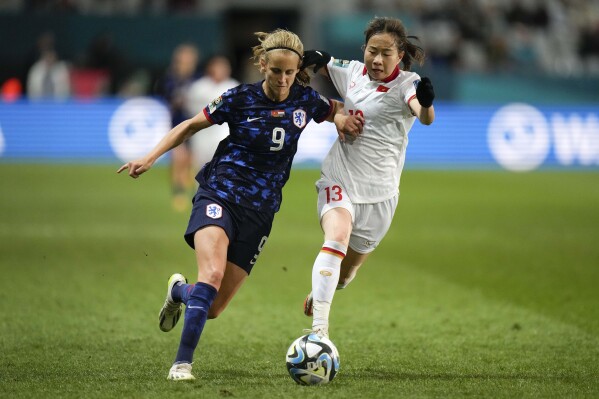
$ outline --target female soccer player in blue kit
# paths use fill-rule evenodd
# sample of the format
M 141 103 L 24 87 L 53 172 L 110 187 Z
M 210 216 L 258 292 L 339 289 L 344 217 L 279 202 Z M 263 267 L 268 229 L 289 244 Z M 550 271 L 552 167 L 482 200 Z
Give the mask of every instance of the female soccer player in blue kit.
M 284 30 L 277 30 L 270 33 L 256 33 L 260 43 L 253 48 L 254 57 L 265 79 L 253 84 L 243 84 L 228 91 L 213 101 L 194 117 L 175 126 L 148 155 L 119 167 L 118 174 L 126 169 L 132 178 L 136 178 L 150 169 L 159 157 L 197 132 L 213 124 L 229 123 L 230 135 L 220 143 L 212 160 L 203 167 L 196 177 L 200 186 L 193 200 L 192 211 L 184 239 L 195 250 L 198 269 L 197 284 L 186 284 L 186 278 L 177 272 L 169 278 L 166 300 L 159 316 L 159 326 L 162 331 L 170 331 L 176 324 L 180 316 L 182 303 L 186 304 L 184 325 L 177 355 L 168 375 L 169 380 L 195 380 L 191 372 L 193 355 L 207 319 L 217 317 L 226 307 L 248 276 L 268 238 L 275 214 L 281 205 L 282 189 L 288 178 L 300 135 L 310 120 L 335 122 L 343 140 L 343 131 L 354 135 L 358 133 L 361 125 L 355 121 L 355 117 L 344 115 L 342 104 L 328 99 L 306 85 L 310 79 L 307 73 L 299 70 L 303 56 L 303 44 L 294 33 Z

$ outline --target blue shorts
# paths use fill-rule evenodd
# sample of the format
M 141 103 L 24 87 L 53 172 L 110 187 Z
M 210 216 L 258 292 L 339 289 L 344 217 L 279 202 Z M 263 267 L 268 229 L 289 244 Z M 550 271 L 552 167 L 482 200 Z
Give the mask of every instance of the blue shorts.
M 198 190 L 193 200 L 193 206 L 187 229 L 184 236 L 187 243 L 194 249 L 194 233 L 207 226 L 213 225 L 223 228 L 229 239 L 229 244 L 227 256 L 227 260 L 244 269 L 249 275 L 255 263 L 269 236 L 274 218 L 274 213 L 259 212 L 230 203 L 221 199 L 217 199 L 205 192 Z

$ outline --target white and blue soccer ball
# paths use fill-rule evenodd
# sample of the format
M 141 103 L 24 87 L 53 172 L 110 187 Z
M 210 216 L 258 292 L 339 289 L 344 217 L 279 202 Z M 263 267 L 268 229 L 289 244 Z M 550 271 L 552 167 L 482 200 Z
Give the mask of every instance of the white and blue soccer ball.
M 286 365 L 292 379 L 299 384 L 304 385 L 313 385 L 326 384 L 334 379 L 339 369 L 340 363 L 339 352 L 331 340 L 325 337 L 319 337 L 316 333 L 311 333 L 297 338 L 290 346 L 286 355 Z

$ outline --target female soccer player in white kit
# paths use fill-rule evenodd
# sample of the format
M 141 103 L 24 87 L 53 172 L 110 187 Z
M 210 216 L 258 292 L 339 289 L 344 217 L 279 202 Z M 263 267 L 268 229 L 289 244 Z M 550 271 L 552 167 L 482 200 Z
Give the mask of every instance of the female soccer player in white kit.
M 417 117 L 423 125 L 431 125 L 435 116 L 433 103 L 434 93 L 430 80 L 410 71 L 412 61 L 423 63 L 424 55 L 422 48 L 412 44 L 401 21 L 393 18 L 374 18 L 368 25 L 365 31 L 364 62 L 334 59 L 324 51 L 305 51 L 303 67 L 314 65 L 315 72 L 322 68 L 320 73 L 330 78 L 345 103 L 345 112 L 362 117 L 355 123 L 363 123 L 362 135 L 355 140 L 336 141 L 323 162 L 320 179 L 316 183 L 318 194 L 318 210 L 325 241 L 313 267 L 312 276 L 312 291 L 305 300 L 303 313 L 313 317 L 312 330 L 328 337 L 329 313 L 335 290 L 345 288 L 355 276 L 357 271 L 388 231 L 398 203 L 400 177 L 404 164 L 409 131 Z

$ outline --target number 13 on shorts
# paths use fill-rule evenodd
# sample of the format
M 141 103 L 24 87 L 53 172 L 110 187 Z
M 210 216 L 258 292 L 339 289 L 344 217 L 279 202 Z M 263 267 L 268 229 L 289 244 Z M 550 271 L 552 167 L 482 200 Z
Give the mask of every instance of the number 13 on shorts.
M 340 201 L 343 199 L 342 188 L 338 185 L 334 185 L 332 186 L 328 186 L 324 188 L 326 195 L 326 203 L 328 204 L 332 201 Z
M 347 209 L 352 216 L 352 221 L 354 213 L 353 205 L 343 187 L 338 183 L 324 178 L 322 178 L 315 183 L 318 191 L 318 212 L 321 218 L 328 210 L 335 208 L 342 208 Z

